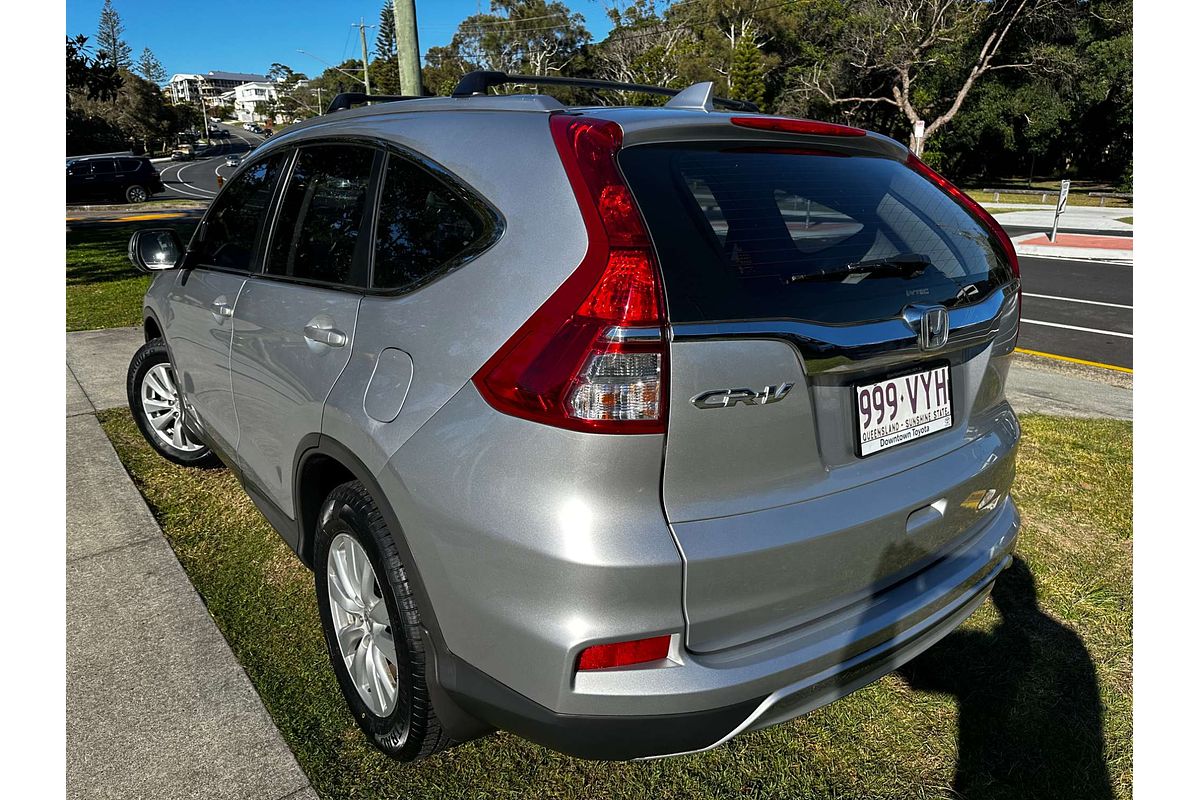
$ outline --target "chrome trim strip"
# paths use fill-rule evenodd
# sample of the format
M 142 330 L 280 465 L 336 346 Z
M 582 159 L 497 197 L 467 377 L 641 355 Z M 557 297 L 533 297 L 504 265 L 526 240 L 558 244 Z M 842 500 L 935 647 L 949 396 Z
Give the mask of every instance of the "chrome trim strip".
M 661 330 L 657 327 L 626 327 L 614 326 L 607 329 L 604 336 L 607 341 L 618 343 L 623 342 L 658 342 L 662 340 Z
M 671 340 L 688 341 L 740 338 L 784 340 L 792 344 L 800 353 L 806 374 L 846 372 L 929 356 L 939 351 L 921 350 L 918 335 L 902 317 L 854 325 L 831 325 L 788 319 L 673 324 L 670 330 Z M 1015 328 L 1018 285 L 1015 281 L 996 289 L 980 302 L 949 310 L 949 336 L 946 345 L 938 350 L 959 349 L 989 342 L 1000 333 L 1007 321 Z

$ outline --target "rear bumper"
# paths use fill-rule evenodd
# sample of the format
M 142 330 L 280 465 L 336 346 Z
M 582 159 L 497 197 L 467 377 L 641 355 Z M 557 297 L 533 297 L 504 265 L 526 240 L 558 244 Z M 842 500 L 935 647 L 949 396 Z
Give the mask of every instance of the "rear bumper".
M 911 659 L 951 632 L 984 601 L 999 573 L 1010 563 L 1020 519 L 1010 498 L 1006 498 L 979 526 L 965 535 L 951 552 L 919 573 L 836 615 L 768 639 L 709 654 L 680 653 L 679 664 L 657 668 L 605 670 L 575 675 L 574 692 L 588 697 L 596 713 L 558 713 L 524 696 L 453 656 L 438 655 L 438 682 L 459 707 L 478 719 L 573 756 L 595 759 L 628 759 L 666 756 L 712 748 L 747 730 L 756 730 L 792 719 L 857 690 Z M 667 706 L 672 713 L 623 713 L 633 699 L 651 712 Z M 604 714 L 605 706 L 619 710 Z

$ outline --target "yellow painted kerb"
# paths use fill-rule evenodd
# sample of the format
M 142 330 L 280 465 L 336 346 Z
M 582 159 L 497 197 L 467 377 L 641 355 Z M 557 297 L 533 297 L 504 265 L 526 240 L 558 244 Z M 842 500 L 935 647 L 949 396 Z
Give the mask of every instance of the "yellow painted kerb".
M 1133 369 L 1104 363 L 1037 351 L 1020 348 L 1016 348 L 1016 352 L 1024 354 L 1047 358 L 1066 362 L 1116 371 L 1129 374 L 1133 374 Z

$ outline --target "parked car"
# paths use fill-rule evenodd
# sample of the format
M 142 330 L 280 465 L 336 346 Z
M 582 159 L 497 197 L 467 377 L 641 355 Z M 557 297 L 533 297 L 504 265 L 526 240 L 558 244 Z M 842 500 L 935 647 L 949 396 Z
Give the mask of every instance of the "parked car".
M 488 95 L 491 85 L 534 78 L 472 72 L 452 96 L 347 108 L 297 125 L 259 147 L 213 202 L 186 248 L 169 229 L 138 232 L 129 245 L 135 266 L 159 271 L 144 299 L 145 343 L 129 366 L 128 400 L 146 440 L 177 464 L 226 463 L 300 559 L 311 567 L 331 665 L 355 720 L 377 748 L 408 761 L 499 727 L 576 757 L 622 759 L 700 751 L 815 709 L 878 678 L 948 634 L 982 603 L 1013 550 L 1020 520 L 1009 493 L 1020 427 L 1003 391 L 1018 332 L 1019 268 L 1011 242 L 988 213 L 892 138 L 843 125 L 763 115 L 696 84 L 660 108 L 568 108 L 546 95 Z
M 241 165 L 241 156 L 235 155 L 231 155 L 226 158 L 225 163 L 226 166 L 235 168 Z
M 129 155 L 77 156 L 66 161 L 66 186 L 67 202 L 78 202 L 101 199 L 118 199 L 133 203 L 142 202 L 165 190 L 159 174 L 148 158 Z
M 171 160 L 180 161 L 187 161 L 195 159 L 195 151 L 192 145 L 185 144 L 177 147 L 172 151 L 170 156 Z

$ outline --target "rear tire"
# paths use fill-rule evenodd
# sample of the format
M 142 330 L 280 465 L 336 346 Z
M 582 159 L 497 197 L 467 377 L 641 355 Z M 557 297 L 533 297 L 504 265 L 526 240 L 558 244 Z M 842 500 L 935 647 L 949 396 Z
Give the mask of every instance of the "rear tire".
M 132 185 L 126 189 L 124 195 L 127 202 L 133 204 L 145 202 L 149 199 L 149 193 L 146 189 L 139 185 Z
M 335 488 L 325 500 L 318 519 L 314 563 L 316 593 L 326 643 L 337 680 L 351 712 L 360 728 L 377 748 L 398 761 L 418 761 L 452 745 L 433 709 L 426 681 L 426 663 L 419 612 L 398 549 L 375 501 L 359 481 L 350 481 Z
M 154 339 L 138 349 L 130 363 L 127 375 L 127 395 L 129 406 L 139 429 L 150 445 L 167 460 L 183 466 L 216 466 L 219 461 L 209 448 L 187 427 L 184 417 L 184 408 L 166 346 L 162 339 Z

